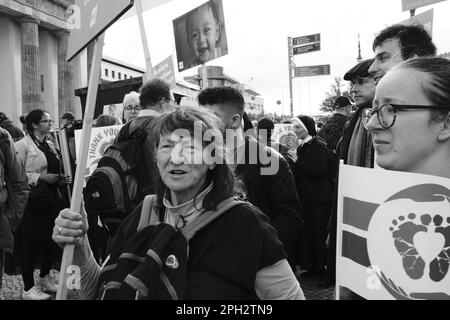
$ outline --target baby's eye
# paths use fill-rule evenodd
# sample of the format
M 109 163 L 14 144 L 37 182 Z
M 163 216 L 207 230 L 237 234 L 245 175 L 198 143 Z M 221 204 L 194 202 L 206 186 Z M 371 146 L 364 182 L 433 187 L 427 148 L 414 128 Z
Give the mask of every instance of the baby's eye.
M 168 144 L 162 144 L 164 145 L 160 145 L 159 148 L 159 149 L 164 150 L 171 148 L 172 148 L 172 146 Z
M 191 34 L 192 39 L 194 39 L 194 40 L 198 38 L 198 34 L 199 33 L 195 32 Z
M 204 29 L 205 34 L 206 33 L 210 33 L 211 32 L 211 28 L 209 27 L 208 27 Z

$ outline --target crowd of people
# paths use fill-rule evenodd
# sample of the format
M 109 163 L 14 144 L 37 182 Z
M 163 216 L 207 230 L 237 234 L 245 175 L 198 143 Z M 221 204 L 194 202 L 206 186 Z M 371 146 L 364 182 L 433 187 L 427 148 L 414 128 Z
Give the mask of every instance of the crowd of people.
M 57 287 L 48 276 L 50 267 L 61 258 L 59 247 L 75 244 L 74 263 L 81 268 L 81 296 L 86 299 L 159 299 L 179 297 L 186 299 L 305 299 L 300 282 L 309 275 L 320 275 L 325 286 L 335 285 L 338 166 L 339 159 L 349 165 L 372 168 L 376 165 L 385 169 L 426 174 L 450 178 L 450 60 L 435 57 L 436 49 L 428 33 L 420 26 L 393 25 L 381 31 L 373 43 L 374 59 L 365 60 L 350 68 L 343 78 L 351 83 L 351 98 L 337 97 L 333 116 L 320 127 L 307 115 L 295 116 L 284 122 L 291 124 L 297 141 L 289 146 L 273 140 L 274 122 L 266 117 L 252 123 L 244 112 L 245 104 L 242 94 L 232 87 L 205 88 L 198 95 L 198 107 L 177 107 L 168 83 L 156 78 L 144 83 L 139 92 L 132 92 L 124 97 L 123 126 L 114 142 L 122 145 L 135 138 L 137 129 L 146 133 L 138 150 L 144 159 L 133 173 L 139 187 L 133 194 L 134 202 L 102 248 L 99 256 L 98 232 L 102 232 L 102 214 L 93 215 L 83 208 L 80 212 L 70 211 L 62 193 L 63 186 L 72 183 L 62 173 L 60 153 L 47 136 L 52 124 L 51 114 L 43 110 L 33 110 L 25 118 L 25 136 L 19 128 L 12 128 L 5 115 L 0 114 L 1 137 L 0 232 L 0 249 L 4 263 L 4 252 L 13 252 L 19 262 L 24 285 L 23 299 L 46 300 Z M 96 125 L 116 125 L 118 120 L 100 116 Z M 343 290 L 343 298 L 361 298 L 349 290 Z M 33 270 L 38 265 L 40 270 L 39 282 L 34 283 Z M 158 285 L 154 289 L 147 283 L 156 281 Z M 187 244 L 177 237 L 181 232 Z M 180 247 L 184 253 L 173 254 Z

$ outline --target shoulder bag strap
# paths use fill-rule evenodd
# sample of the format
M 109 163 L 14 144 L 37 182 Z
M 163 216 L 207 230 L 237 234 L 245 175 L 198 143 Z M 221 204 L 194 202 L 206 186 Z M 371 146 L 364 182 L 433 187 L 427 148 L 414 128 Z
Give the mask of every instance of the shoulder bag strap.
M 187 240 L 190 240 L 195 234 L 198 231 L 217 218 L 225 212 L 234 207 L 241 204 L 248 204 L 248 202 L 236 200 L 234 197 L 231 197 L 218 204 L 217 210 L 213 211 L 206 211 L 184 227 L 181 231 Z

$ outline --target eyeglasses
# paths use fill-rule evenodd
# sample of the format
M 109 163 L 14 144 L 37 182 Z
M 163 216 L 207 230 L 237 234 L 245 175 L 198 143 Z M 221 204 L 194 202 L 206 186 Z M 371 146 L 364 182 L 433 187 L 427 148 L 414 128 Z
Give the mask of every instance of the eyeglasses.
M 46 119 L 48 120 L 42 120 L 38 122 L 43 123 L 47 123 L 51 124 L 55 122 L 54 121 L 50 119 Z
M 126 106 L 125 105 L 124 110 L 128 111 L 132 111 L 132 110 L 136 112 L 141 110 L 142 109 L 141 107 L 136 105 L 137 106 L 133 106 L 129 105 L 131 106 Z
M 383 128 L 388 129 L 392 127 L 395 123 L 397 116 L 397 111 L 418 110 L 422 109 L 427 110 L 446 110 L 450 111 L 450 107 L 438 106 L 412 105 L 383 104 L 377 108 L 373 109 L 368 108 L 363 110 L 362 117 L 362 121 L 365 128 L 368 129 L 368 124 L 376 113 L 379 122 Z

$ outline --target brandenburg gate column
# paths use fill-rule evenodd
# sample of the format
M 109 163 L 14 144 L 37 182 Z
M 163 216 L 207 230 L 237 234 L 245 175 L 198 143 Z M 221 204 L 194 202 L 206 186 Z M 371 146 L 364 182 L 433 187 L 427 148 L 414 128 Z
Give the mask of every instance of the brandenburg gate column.
M 21 19 L 22 43 L 22 50 L 21 54 L 22 66 L 22 113 L 28 113 L 34 109 L 40 108 L 42 107 L 41 94 L 41 82 L 39 68 L 40 61 L 39 48 L 39 35 L 38 31 L 39 21 L 31 18 Z
M 71 112 L 76 115 L 76 107 L 78 99 L 75 95 L 74 73 L 74 69 L 73 62 L 67 62 L 68 40 L 69 42 L 70 31 L 62 30 L 55 33 L 58 39 L 58 98 L 60 117 L 66 112 Z

